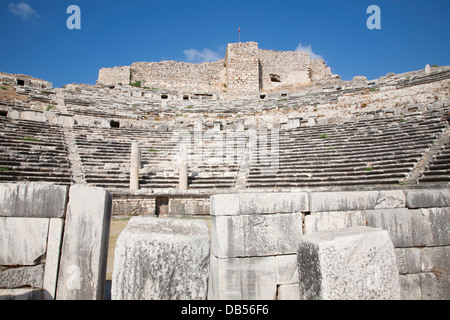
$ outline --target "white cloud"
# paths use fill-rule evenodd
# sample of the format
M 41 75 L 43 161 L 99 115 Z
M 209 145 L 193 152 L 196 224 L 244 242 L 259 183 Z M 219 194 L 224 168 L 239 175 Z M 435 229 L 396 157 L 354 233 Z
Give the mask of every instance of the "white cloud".
M 19 16 L 20 17 L 24 20 L 32 20 L 35 18 L 39 17 L 36 11 L 29 6 L 26 2 L 21 2 L 17 4 L 11 3 L 9 5 L 9 11 L 14 14 Z
M 209 49 L 205 48 L 201 52 L 195 49 L 185 50 L 183 52 L 185 55 L 188 62 L 196 63 L 209 62 L 215 61 L 220 59 L 220 54 Z
M 296 49 L 295 52 L 304 52 L 308 53 L 311 59 L 323 59 L 323 57 L 314 53 L 312 49 L 310 44 L 309 44 L 306 46 L 304 46 L 300 43 Z

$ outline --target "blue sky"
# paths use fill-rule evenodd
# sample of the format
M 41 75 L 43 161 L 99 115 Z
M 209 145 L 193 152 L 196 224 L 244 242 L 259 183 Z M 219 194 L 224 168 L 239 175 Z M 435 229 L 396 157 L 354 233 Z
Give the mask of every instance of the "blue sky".
M 261 0 L 257 1 L 213 0 L 202 1 L 188 0 L 137 0 L 131 1 L 105 0 L 0 0 L 0 72 L 27 74 L 53 82 L 56 88 L 68 83 L 95 83 L 100 68 L 127 65 L 137 61 L 154 61 L 169 60 L 199 62 L 224 58 L 227 43 L 238 42 L 238 27 L 241 26 L 241 41 L 257 41 L 261 49 L 291 51 L 300 48 L 310 48 L 315 55 L 322 56 L 334 74 L 338 74 L 345 80 L 350 80 L 356 75 L 363 75 L 371 79 L 377 78 L 389 72 L 397 73 L 421 69 L 427 64 L 450 65 L 450 0 L 442 0 Z M 68 5 L 78 5 L 81 10 L 81 30 L 69 30 L 65 24 L 70 15 L 66 13 Z M 370 15 L 365 12 L 370 5 L 378 5 L 381 10 L 381 29 L 369 30 L 365 24 Z

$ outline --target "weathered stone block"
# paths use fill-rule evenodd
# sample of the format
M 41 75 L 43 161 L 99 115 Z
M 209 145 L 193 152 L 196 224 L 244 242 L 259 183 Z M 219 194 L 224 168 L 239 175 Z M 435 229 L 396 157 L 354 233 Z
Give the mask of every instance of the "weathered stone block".
M 80 185 L 70 186 L 69 197 L 61 254 L 56 300 L 82 300 L 103 299 L 105 282 L 108 245 L 112 200 L 111 194 L 105 189 Z
M 210 243 L 208 227 L 203 220 L 182 220 L 165 218 L 143 217 L 133 217 L 120 235 L 116 244 L 112 286 L 112 300 L 197 300 L 206 299 L 209 268 Z
M 279 285 L 278 288 L 278 295 L 277 299 L 280 300 L 300 300 L 299 286 L 298 282 L 297 284 L 287 284 Z
M 435 208 L 421 209 L 423 220 L 425 235 L 425 239 L 426 245 L 431 246 L 435 246 L 450 245 L 450 207 L 444 207 L 442 208 Z
M 450 283 L 450 277 L 448 273 L 438 275 L 434 273 L 420 273 L 419 276 L 421 287 L 421 294 L 422 300 L 450 300 L 450 289 L 449 291 Z
M 408 208 L 420 208 L 443 207 L 450 207 L 450 190 L 446 189 L 425 189 L 423 190 L 409 190 L 405 191 L 406 197 L 406 203 Z
M 450 246 L 441 246 L 437 247 L 425 247 L 420 249 L 421 271 L 426 272 L 434 272 L 436 275 L 441 276 L 446 274 L 448 276 L 450 273 Z
M 211 215 L 228 215 L 251 214 L 289 213 L 296 212 L 309 211 L 308 193 L 243 193 L 241 194 L 223 194 L 211 196 Z
M 10 268 L 3 270 L 0 267 L 0 288 L 10 289 L 23 287 L 27 287 L 40 288 L 43 286 L 44 270 L 44 265 L 40 264 L 39 265 L 13 268 Z
M 0 265 L 12 266 L 17 265 L 33 265 L 38 264 L 40 259 L 45 255 L 46 251 L 48 230 L 49 224 L 49 219 L 45 218 L 10 218 L 0 217 Z
M 40 289 L 24 288 L 19 288 L 15 289 L 0 289 L 0 300 L 41 300 L 42 298 L 42 290 Z
M 64 217 L 67 198 L 68 186 L 53 185 L 45 183 L 19 183 L 17 184 L 0 184 L 0 216 L 9 217 L 25 217 L 48 218 L 60 218 Z
M 64 219 L 54 218 L 50 219 L 47 246 L 44 277 L 43 290 L 44 299 L 48 300 L 52 300 L 55 298 L 59 265 L 61 242 L 62 244 L 62 236 L 64 228 Z
M 421 248 L 396 248 L 395 253 L 397 261 L 397 265 L 399 270 L 399 274 L 407 274 L 418 273 L 422 271 L 421 264 L 421 257 L 420 259 L 421 252 Z
M 404 208 L 400 208 L 398 209 L 368 210 L 366 212 L 367 226 L 377 228 L 381 228 L 388 231 L 393 243 L 395 247 L 406 247 L 421 246 L 426 245 L 425 232 L 422 215 L 420 210 L 411 210 Z
M 289 284 L 298 283 L 297 257 L 297 254 L 291 255 L 281 255 L 275 256 L 276 263 L 277 277 L 277 284 Z
M 219 259 L 211 254 L 211 271 L 208 294 L 208 300 L 273 300 L 276 295 L 277 286 L 276 281 L 277 276 L 275 256 L 241 258 Z
M 401 293 L 401 300 L 420 300 L 421 298 L 421 294 L 420 279 L 418 274 L 406 274 L 404 275 L 400 275 L 399 277 L 400 281 Z
M 400 299 L 400 289 L 398 273 L 393 246 L 388 234 L 385 230 L 376 229 L 367 227 L 352 227 L 326 231 L 321 231 L 302 237 L 298 253 L 298 264 L 300 295 L 301 299 L 328 299 L 332 300 L 359 299 Z
M 403 191 L 362 191 L 360 192 L 318 192 L 312 193 L 310 202 L 311 212 L 338 211 L 347 211 L 372 209 L 399 208 L 405 207 L 406 202 L 406 198 Z
M 232 216 L 213 216 L 211 224 L 212 228 L 212 253 L 219 258 L 258 256 L 284 254 L 292 254 L 296 252 L 302 232 L 302 217 L 301 213 L 292 213 L 290 214 L 246 215 Z
M 347 212 L 343 211 L 341 212 L 326 212 L 314 213 L 305 216 L 304 222 L 304 226 L 305 234 L 309 234 L 313 232 L 329 230 L 354 226 L 365 226 L 366 224 L 364 213 L 361 211 L 349 211 Z

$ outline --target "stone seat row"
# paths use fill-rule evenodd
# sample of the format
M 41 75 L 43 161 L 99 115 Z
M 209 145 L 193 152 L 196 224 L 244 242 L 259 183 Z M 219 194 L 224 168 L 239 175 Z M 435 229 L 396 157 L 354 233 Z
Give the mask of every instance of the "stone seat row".
M 5 181 L 43 181 L 67 184 L 72 183 L 72 174 L 70 164 L 68 160 L 67 149 L 64 140 L 63 130 L 59 127 L 26 120 L 20 120 L 0 119 L 0 148 L 2 152 L 0 156 L 0 180 Z

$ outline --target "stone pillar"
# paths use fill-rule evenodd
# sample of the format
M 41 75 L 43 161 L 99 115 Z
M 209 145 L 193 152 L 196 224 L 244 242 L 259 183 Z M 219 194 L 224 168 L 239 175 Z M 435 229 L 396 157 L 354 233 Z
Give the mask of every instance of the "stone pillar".
M 180 156 L 179 177 L 179 190 L 187 190 L 188 188 L 188 183 L 187 162 L 187 149 L 185 144 L 181 144 L 180 149 Z
M 139 145 L 136 141 L 132 143 L 131 152 L 131 156 L 130 177 L 130 189 L 133 190 L 138 190 L 139 188 L 139 170 L 141 165 L 140 152 Z
M 429 64 L 428 63 L 425 67 L 425 74 L 430 74 L 431 72 L 431 68 Z

